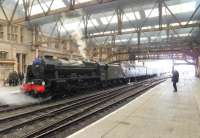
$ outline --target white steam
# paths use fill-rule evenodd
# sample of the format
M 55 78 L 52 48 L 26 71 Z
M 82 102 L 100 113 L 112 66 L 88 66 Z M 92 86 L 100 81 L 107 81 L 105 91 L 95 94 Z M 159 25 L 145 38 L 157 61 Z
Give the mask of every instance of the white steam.
M 77 45 L 78 43 L 80 53 L 83 58 L 86 59 L 87 58 L 85 49 L 86 47 L 86 43 L 83 39 L 82 41 L 82 36 L 83 36 L 81 31 L 80 30 L 76 30 L 72 32 L 71 36 L 72 36 L 75 41 L 76 39 Z
M 21 93 L 19 88 L 15 89 L 12 89 L 16 87 L 14 87 L 11 89 L 12 88 L 10 88 L 4 87 L 0 88 L 0 102 L 1 104 L 16 105 L 21 105 L 25 104 L 36 103 L 40 101 L 38 100 L 33 98 L 22 93 Z

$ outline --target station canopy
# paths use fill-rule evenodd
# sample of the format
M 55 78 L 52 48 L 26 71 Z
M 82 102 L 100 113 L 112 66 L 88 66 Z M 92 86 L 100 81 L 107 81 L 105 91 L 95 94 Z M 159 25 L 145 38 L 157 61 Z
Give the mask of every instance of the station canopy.
M 28 27 L 39 26 L 41 32 L 48 36 L 55 37 L 60 36 L 67 39 L 75 32 L 79 32 L 82 38 L 90 38 L 96 45 L 109 44 L 115 43 L 120 45 L 137 44 L 138 42 L 138 35 L 140 35 L 140 43 L 168 41 L 170 39 L 188 39 L 199 43 L 198 37 L 200 33 L 200 0 L 5 0 L 1 2 L 1 19 L 14 22 L 13 23 L 23 24 Z

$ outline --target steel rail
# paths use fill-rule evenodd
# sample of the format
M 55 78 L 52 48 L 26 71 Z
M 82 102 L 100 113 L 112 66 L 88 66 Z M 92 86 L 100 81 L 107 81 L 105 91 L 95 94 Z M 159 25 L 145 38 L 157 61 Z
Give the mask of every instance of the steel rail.
M 139 87 L 133 94 L 129 95 L 128 95 L 124 97 L 119 100 L 116 101 L 116 100 L 112 103 L 104 107 L 98 108 L 97 107 L 105 103 L 106 101 L 107 100 L 100 101 L 97 103 L 92 105 L 85 109 L 80 112 L 76 113 L 72 115 L 61 119 L 56 122 L 52 123 L 50 123 L 42 128 L 41 128 L 38 130 L 33 131 L 23 137 L 24 138 L 29 138 L 33 137 L 37 138 L 46 136 L 67 126 L 69 126 L 93 115 L 98 112 L 100 112 L 107 109 L 108 108 L 117 104 L 129 98 L 131 97 L 129 96 L 134 96 L 141 92 L 162 82 L 164 81 L 162 80 L 160 80 L 148 85 Z M 68 122 L 63 124 L 64 121 L 66 121 Z M 110 99 L 112 99 L 111 97 Z

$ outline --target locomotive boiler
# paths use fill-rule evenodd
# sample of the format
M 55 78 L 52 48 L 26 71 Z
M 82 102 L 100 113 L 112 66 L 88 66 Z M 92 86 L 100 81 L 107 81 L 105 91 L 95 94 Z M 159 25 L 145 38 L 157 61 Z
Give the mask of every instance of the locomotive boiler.
M 96 89 L 105 87 L 125 84 L 131 81 L 145 78 L 155 76 L 155 74 L 148 74 L 146 68 L 142 67 L 139 68 L 130 66 L 128 67 L 115 64 L 102 64 L 90 62 L 78 61 L 62 59 L 55 59 L 51 57 L 45 57 L 34 60 L 32 64 L 27 67 L 27 70 L 25 82 L 22 86 L 22 90 L 26 93 L 35 97 L 44 97 L 60 95 L 67 95 L 70 93 L 77 91 L 82 91 L 88 89 Z

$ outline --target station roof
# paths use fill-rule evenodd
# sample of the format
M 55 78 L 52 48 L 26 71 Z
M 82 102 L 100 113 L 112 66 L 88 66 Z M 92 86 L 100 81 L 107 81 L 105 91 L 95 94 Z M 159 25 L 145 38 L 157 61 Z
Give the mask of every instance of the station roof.
M 102 45 L 115 43 L 120 45 L 137 44 L 139 40 L 142 43 L 166 41 L 171 38 L 185 39 L 185 38 L 199 43 L 198 37 L 200 33 L 200 0 L 4 0 L 1 7 L 0 14 L 6 16 L 0 16 L 4 20 L 10 20 L 16 23 L 22 23 L 29 27 L 33 27 L 35 25 L 39 25 L 42 32 L 47 35 L 52 36 L 56 36 L 60 35 L 64 38 L 70 37 L 73 32 L 79 32 L 82 38 L 90 38 L 95 45 Z M 137 39 L 139 34 L 140 40 Z

